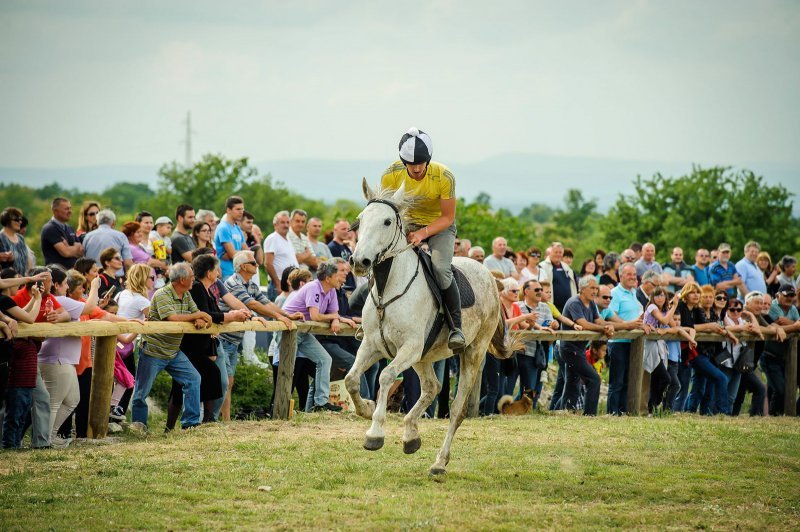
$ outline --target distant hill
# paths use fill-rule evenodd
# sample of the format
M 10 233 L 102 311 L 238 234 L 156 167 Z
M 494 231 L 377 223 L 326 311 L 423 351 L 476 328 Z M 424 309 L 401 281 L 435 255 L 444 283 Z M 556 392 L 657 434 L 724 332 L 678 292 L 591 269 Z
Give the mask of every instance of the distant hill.
M 480 192 L 486 192 L 491 196 L 493 205 L 517 212 L 534 201 L 559 206 L 568 188 L 580 188 L 585 198 L 597 198 L 601 210 L 606 210 L 616 199 L 619 193 L 630 194 L 633 190 L 632 183 L 637 175 L 648 177 L 659 171 L 667 177 L 690 173 L 692 163 L 668 163 L 653 161 L 628 161 L 596 158 L 548 156 L 525 154 L 505 154 L 474 163 L 461 164 L 456 161 L 448 162 L 457 179 L 457 195 L 471 200 Z M 390 161 L 364 160 L 304 160 L 267 161 L 254 163 L 262 173 L 270 172 L 275 180 L 284 182 L 289 188 L 308 197 L 332 201 L 340 198 L 361 200 L 361 178 L 366 176 L 371 183 L 377 183 L 380 175 Z M 56 182 L 67 188 L 74 187 L 89 191 L 100 191 L 119 181 L 142 182 L 156 187 L 158 166 L 144 165 L 112 165 L 77 168 L 38 168 L 0 167 L 0 181 L 21 183 L 35 187 Z M 740 165 L 762 175 L 768 183 L 782 185 L 800 198 L 800 165 L 772 163 L 747 163 Z M 795 198 L 795 215 L 800 214 L 800 199 Z

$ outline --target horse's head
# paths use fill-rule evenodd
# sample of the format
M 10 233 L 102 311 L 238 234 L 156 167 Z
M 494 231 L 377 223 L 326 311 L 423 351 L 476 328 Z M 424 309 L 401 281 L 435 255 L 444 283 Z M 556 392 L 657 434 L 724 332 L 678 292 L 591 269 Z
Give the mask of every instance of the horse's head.
M 350 260 L 355 274 L 363 277 L 388 252 L 393 250 L 396 246 L 405 244 L 405 232 L 403 226 L 403 213 L 408 204 L 403 184 L 396 190 L 386 189 L 372 190 L 364 178 L 362 185 L 364 195 L 368 203 L 364 210 L 358 215 L 358 219 L 355 225 L 358 230 L 358 241 Z

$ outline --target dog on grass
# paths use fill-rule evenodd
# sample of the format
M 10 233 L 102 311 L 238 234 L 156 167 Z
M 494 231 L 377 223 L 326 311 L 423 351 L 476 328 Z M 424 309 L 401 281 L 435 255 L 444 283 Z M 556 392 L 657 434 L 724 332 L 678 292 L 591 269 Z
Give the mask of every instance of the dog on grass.
M 500 413 L 504 415 L 524 415 L 530 413 L 532 410 L 533 401 L 536 396 L 536 392 L 531 389 L 524 390 L 520 399 L 515 402 L 511 395 L 504 395 L 498 402 L 497 406 Z

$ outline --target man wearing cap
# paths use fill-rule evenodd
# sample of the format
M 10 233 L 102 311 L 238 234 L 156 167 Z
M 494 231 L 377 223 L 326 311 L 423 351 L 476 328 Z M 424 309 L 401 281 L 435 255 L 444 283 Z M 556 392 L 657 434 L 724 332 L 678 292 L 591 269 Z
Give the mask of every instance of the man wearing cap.
M 172 251 L 172 243 L 169 235 L 173 225 L 169 217 L 162 216 L 155 220 L 154 229 L 149 232 L 149 246 L 152 250 L 153 257 L 164 262 L 168 263 L 171 257 Z
M 432 144 L 429 134 L 412 127 L 401 139 L 399 146 L 400 159 L 391 165 L 381 177 L 381 187 L 397 189 L 404 184 L 406 194 L 418 197 L 419 201 L 407 211 L 410 219 L 408 241 L 417 247 L 427 241 L 431 253 L 435 277 L 452 320 L 452 328 L 448 340 L 448 348 L 459 351 L 465 347 L 465 338 L 461 330 L 461 311 L 459 289 L 453 279 L 451 267 L 457 230 L 455 222 L 456 209 L 455 180 L 453 173 L 443 164 L 432 161 Z
M 757 291 L 763 293 L 767 291 L 766 281 L 762 272 L 756 263 L 761 247 L 756 241 L 749 241 L 744 247 L 744 256 L 735 266 L 737 272 L 743 281 L 739 288 L 740 298 L 743 300 L 747 293 L 751 291 Z
M 729 297 L 734 297 L 737 288 L 747 290 L 741 277 L 737 272 L 734 264 L 730 262 L 731 252 L 731 248 L 729 244 L 725 243 L 721 243 L 718 248 L 718 259 L 711 264 L 709 271 L 710 284 L 719 290 L 725 290 Z
M 788 342 L 780 342 L 772 340 L 766 342 L 763 355 L 759 361 L 759 365 L 767 378 L 769 402 L 769 415 L 783 414 L 784 410 L 785 382 L 785 362 L 787 354 Z M 785 284 L 780 287 L 775 299 L 772 303 L 766 320 L 782 328 L 787 333 L 800 331 L 800 313 L 794 304 L 796 293 L 791 285 Z

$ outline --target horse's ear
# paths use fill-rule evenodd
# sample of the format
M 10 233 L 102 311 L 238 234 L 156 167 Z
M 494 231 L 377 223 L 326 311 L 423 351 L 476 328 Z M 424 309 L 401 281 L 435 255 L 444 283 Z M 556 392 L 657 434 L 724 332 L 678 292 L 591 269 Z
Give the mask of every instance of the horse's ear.
M 399 187 L 394 193 L 392 197 L 392 202 L 396 205 L 401 205 L 404 199 L 405 193 L 405 182 L 402 182 Z
M 362 181 L 362 188 L 363 194 L 366 200 L 368 201 L 372 200 L 375 196 L 375 195 L 374 191 L 370 188 L 367 181 L 365 177 L 364 177 Z

